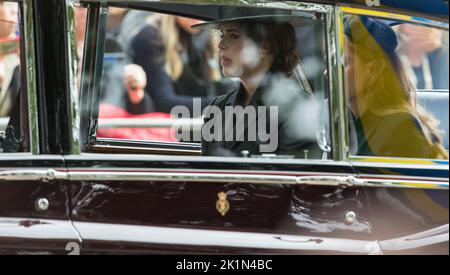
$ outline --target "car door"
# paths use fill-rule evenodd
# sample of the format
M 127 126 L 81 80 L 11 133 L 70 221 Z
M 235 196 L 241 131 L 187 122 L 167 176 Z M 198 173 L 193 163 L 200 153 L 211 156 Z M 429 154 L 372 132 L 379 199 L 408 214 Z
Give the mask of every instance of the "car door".
M 81 94 L 81 126 L 83 153 L 65 156 L 70 184 L 72 221 L 83 241 L 82 252 L 87 253 L 308 253 L 379 253 L 373 234 L 370 212 L 364 188 L 354 183 L 355 173 L 350 164 L 340 160 L 339 127 L 337 119 L 326 132 L 333 133 L 333 152 L 327 149 L 327 138 L 323 136 L 323 157 L 308 159 L 308 152 L 304 152 L 302 160 L 270 155 L 257 157 L 201 157 L 199 143 L 173 142 L 162 142 L 98 137 L 97 130 L 102 121 L 98 116 L 99 92 L 101 84 L 102 52 L 104 45 L 104 28 L 107 24 L 108 5 L 101 6 L 94 1 L 86 1 L 85 6 L 89 10 L 84 59 L 83 84 Z M 218 6 L 205 1 L 206 7 L 198 12 L 197 7 L 189 4 L 134 3 L 119 7 L 141 8 L 168 13 L 183 10 L 187 16 L 198 16 L 210 8 L 214 9 Z M 334 58 L 334 39 L 329 39 L 329 48 L 325 42 L 328 35 L 326 26 L 334 26 L 333 8 L 329 6 L 311 6 L 321 20 L 320 34 L 314 41 Z M 319 71 L 312 82 L 325 93 L 329 86 L 328 78 L 323 77 L 324 71 Z M 334 93 L 325 103 L 327 113 L 330 105 L 338 111 Z M 334 80 L 336 71 L 331 65 L 328 70 Z M 302 10 L 303 5 L 292 4 L 291 9 Z M 318 60 L 324 63 L 323 53 Z
M 355 127 L 362 127 L 358 135 L 359 150 L 350 153 L 351 162 L 358 175 L 357 179 L 365 183 L 368 199 L 372 209 L 374 232 L 384 252 L 395 254 L 448 254 L 448 91 L 448 73 L 439 74 L 448 64 L 448 45 L 443 41 L 448 41 L 448 23 L 435 21 L 425 18 L 406 18 L 395 13 L 379 14 L 375 17 L 371 10 L 358 10 L 342 7 L 342 20 L 347 23 L 354 19 L 378 24 L 380 31 L 376 34 L 368 28 L 370 36 L 365 39 L 376 41 L 383 32 L 396 35 L 392 41 L 399 42 L 396 52 L 391 54 L 388 64 L 395 61 L 396 56 L 400 57 L 399 69 L 387 72 L 391 78 L 390 84 L 386 85 L 389 93 L 384 95 L 382 101 L 378 101 L 378 97 L 369 103 L 367 109 L 376 109 L 379 114 L 385 114 L 390 119 L 387 123 L 366 113 L 353 121 Z M 394 87 L 402 76 L 409 80 L 415 88 L 410 94 L 416 97 L 416 102 L 408 106 L 408 111 L 403 112 L 401 108 L 396 111 L 388 112 L 398 99 L 395 93 L 401 85 Z M 346 88 L 351 87 L 356 76 L 351 69 L 346 69 Z M 423 54 L 423 60 L 417 68 L 412 69 L 412 56 L 419 53 Z M 421 40 L 436 41 L 436 46 L 429 48 L 416 46 Z M 346 60 L 352 60 L 350 56 L 365 55 L 345 48 Z M 415 124 L 409 124 L 409 119 L 399 123 L 405 114 L 413 114 Z M 366 47 L 354 38 L 353 49 Z M 383 94 L 382 80 L 376 89 L 378 93 Z M 387 60 L 379 54 L 375 59 L 380 63 Z M 433 139 L 426 138 L 426 132 L 432 133 Z M 378 50 L 387 50 L 388 46 L 381 46 Z M 362 102 L 363 93 L 357 95 Z M 357 25 L 351 35 L 356 35 Z M 419 38 L 417 34 L 429 34 Z M 348 40 L 349 35 L 342 33 Z M 358 113 L 349 108 L 353 114 Z M 426 79 L 422 84 L 420 79 Z
M 80 240 L 70 221 L 68 182 L 65 179 L 66 170 L 61 151 L 54 149 L 62 146 L 56 129 L 61 127 L 60 122 L 46 110 L 54 110 L 61 101 L 52 101 L 60 96 L 50 98 L 49 94 L 58 90 L 53 84 L 65 81 L 45 82 L 42 77 L 50 77 L 53 65 L 66 55 L 62 55 L 52 60 L 48 53 L 53 51 L 51 46 L 46 44 L 46 39 L 38 39 L 48 36 L 48 27 L 53 21 L 44 19 L 43 13 L 48 14 L 50 6 L 43 6 L 31 1 L 1 1 L 2 16 L 9 16 L 6 20 L 1 17 L 2 24 L 13 24 L 11 29 L 18 41 L 17 47 L 6 53 L 2 51 L 2 62 L 17 54 L 17 90 L 12 89 L 2 90 L 2 96 L 11 92 L 11 104 L 5 116 L 1 118 L 0 175 L 0 254 L 56 254 L 79 253 Z M 43 125 L 55 125 L 50 132 L 43 129 Z M 38 53 L 43 59 L 35 59 Z M 59 34 L 66 33 L 61 29 Z

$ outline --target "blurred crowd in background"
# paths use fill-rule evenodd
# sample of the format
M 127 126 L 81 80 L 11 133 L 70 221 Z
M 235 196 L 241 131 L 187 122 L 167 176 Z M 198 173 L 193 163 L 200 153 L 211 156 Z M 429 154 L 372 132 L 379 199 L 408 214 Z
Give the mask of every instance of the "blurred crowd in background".
M 17 3 L 0 3 L 0 117 L 5 117 L 9 116 L 12 105 L 19 91 L 20 77 L 19 69 L 20 59 L 20 31 L 18 25 L 18 8 Z
M 108 18 L 101 95 L 101 102 L 123 108 L 131 114 L 141 114 L 155 112 L 169 113 L 174 106 L 185 106 L 192 110 L 193 97 L 201 98 L 203 107 L 207 106 L 213 98 L 228 91 L 234 87 L 234 81 L 222 77 L 217 52 L 213 48 L 213 38 L 210 32 L 204 32 L 193 30 L 190 26 L 201 22 L 194 19 L 119 8 L 110 8 Z M 83 30 L 82 25 L 85 21 L 86 12 L 81 9 L 77 11 L 77 22 L 82 22 L 77 29 L 80 56 L 83 48 Z

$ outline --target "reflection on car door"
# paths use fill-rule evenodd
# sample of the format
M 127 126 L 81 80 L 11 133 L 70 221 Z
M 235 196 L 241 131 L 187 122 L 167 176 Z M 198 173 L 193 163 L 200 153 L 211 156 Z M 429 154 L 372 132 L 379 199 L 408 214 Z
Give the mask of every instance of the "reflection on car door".
M 448 161 L 416 160 L 414 165 L 406 159 L 385 159 L 355 158 L 353 163 L 361 179 L 377 184 L 384 183 L 386 186 L 367 188 L 367 194 L 372 210 L 374 232 L 385 253 L 448 254 L 448 228 L 449 206 L 448 179 Z
M 249 159 L 227 160 L 216 158 L 88 154 L 84 156 L 72 156 L 67 158 L 70 179 L 73 221 L 83 240 L 84 249 L 87 253 L 164 252 L 246 252 L 250 251 L 273 252 L 312 253 L 316 251 L 323 253 L 370 253 L 370 244 L 373 239 L 370 214 L 363 188 L 346 188 L 332 185 L 353 174 L 352 168 L 348 164 L 325 161 L 304 161 L 297 165 L 293 162 L 269 163 Z
M 58 173 L 65 174 L 64 162 L 61 156 L 37 156 L 11 155 L 1 154 L 0 159 L 0 253 L 11 254 L 69 254 L 65 247 L 79 247 L 79 238 L 69 219 L 68 186 L 66 181 L 58 179 Z

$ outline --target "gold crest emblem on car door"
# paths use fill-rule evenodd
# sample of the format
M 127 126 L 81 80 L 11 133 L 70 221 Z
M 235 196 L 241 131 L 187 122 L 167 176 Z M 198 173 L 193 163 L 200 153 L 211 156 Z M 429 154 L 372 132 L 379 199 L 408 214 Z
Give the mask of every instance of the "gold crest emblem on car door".
M 218 193 L 218 199 L 216 203 L 216 208 L 219 213 L 224 217 L 229 210 L 230 206 L 228 199 L 227 201 L 227 194 L 223 192 L 219 192 L 221 193 Z

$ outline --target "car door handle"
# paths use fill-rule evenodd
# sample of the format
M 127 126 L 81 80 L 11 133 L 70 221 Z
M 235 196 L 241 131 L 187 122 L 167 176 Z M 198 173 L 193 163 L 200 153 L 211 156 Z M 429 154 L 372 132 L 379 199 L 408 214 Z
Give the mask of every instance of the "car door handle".
M 68 172 L 61 172 L 54 169 L 18 169 L 16 170 L 10 170 L 0 171 L 0 180 L 5 181 L 36 181 L 49 182 L 55 180 L 68 179 Z

